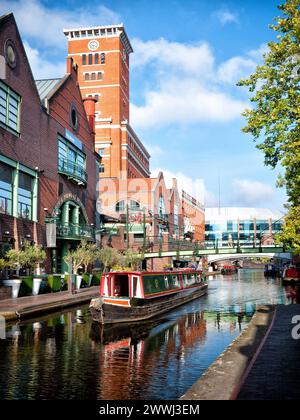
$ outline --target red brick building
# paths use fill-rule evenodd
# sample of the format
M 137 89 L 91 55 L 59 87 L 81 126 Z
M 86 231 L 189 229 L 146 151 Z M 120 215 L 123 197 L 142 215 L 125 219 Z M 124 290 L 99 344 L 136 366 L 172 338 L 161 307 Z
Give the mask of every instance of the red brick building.
M 146 178 L 150 177 L 149 163 L 150 155 L 130 125 L 130 55 L 133 50 L 123 25 L 114 25 L 110 26 L 103 26 L 67 29 L 63 30 L 68 40 L 68 56 L 73 58 L 79 69 L 79 82 L 83 98 L 92 97 L 97 98 L 96 113 L 96 129 L 95 148 L 102 158 L 101 177 L 106 178 L 128 179 L 135 178 Z
M 62 79 L 35 82 L 13 14 L 0 17 L 0 54 L 5 57 L 5 78 L 0 80 L 0 238 L 2 254 L 10 245 L 19 248 L 26 239 L 42 245 L 47 249 L 48 258 L 46 266 L 47 271 L 63 272 L 67 269 L 63 258 L 68 249 L 76 247 L 82 237 L 94 241 L 94 227 L 96 223 L 96 183 L 99 175 L 99 167 L 94 149 L 93 118 L 93 114 L 87 117 L 77 81 L 77 69 L 70 58 L 67 63 L 67 75 Z M 93 100 L 86 104 L 88 109 L 93 109 Z M 45 222 L 49 222 L 47 230 Z

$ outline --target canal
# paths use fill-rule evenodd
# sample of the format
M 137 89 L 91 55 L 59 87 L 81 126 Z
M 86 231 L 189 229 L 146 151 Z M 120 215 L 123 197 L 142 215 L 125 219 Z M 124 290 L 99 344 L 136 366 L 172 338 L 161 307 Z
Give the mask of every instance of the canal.
M 228 345 L 249 323 L 257 305 L 279 303 L 283 304 L 300 303 L 300 293 L 297 287 L 282 287 L 280 280 L 264 278 L 262 270 L 241 270 L 238 275 L 210 278 L 208 295 L 163 316 L 159 320 L 133 328 L 128 327 L 108 329 L 103 330 L 100 326 L 92 323 L 87 306 L 76 308 L 66 312 L 7 326 L 7 340 L 0 340 L 0 399 L 159 399 L 178 399 L 195 382 Z

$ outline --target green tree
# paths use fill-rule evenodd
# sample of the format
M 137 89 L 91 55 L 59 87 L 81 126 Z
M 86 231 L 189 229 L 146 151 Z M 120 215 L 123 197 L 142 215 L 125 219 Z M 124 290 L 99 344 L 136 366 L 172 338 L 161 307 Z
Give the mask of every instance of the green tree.
M 121 253 L 117 250 L 113 248 L 107 247 L 100 249 L 99 254 L 98 252 L 99 259 L 101 262 L 103 266 L 103 272 L 106 272 L 113 267 L 123 265 L 123 261 L 124 259 Z
M 282 233 L 276 237 L 276 242 L 285 246 L 286 250 L 293 250 L 294 255 L 300 255 L 300 206 L 295 207 L 291 207 L 289 212 L 284 222 Z
M 84 266 L 86 271 L 89 265 L 93 263 L 98 259 L 99 255 L 99 251 L 96 244 L 90 243 L 85 240 L 82 240 L 78 247 L 74 250 L 68 252 L 64 259 L 67 264 L 72 264 L 73 268 L 73 273 L 76 274 L 81 266 Z
M 129 249 L 125 252 L 124 257 L 125 266 L 129 267 L 133 270 L 137 271 L 141 269 L 141 264 L 144 259 L 144 255 L 141 254 L 132 250 Z
M 18 269 L 22 267 L 27 268 L 31 272 L 35 271 L 39 265 L 43 263 L 46 259 L 46 252 L 42 248 L 42 247 L 37 245 L 33 246 L 26 240 L 24 246 L 21 250 L 12 249 L 7 252 L 6 257 L 8 260 L 8 264 L 10 267 L 14 267 Z
M 290 209 L 287 223 L 285 224 L 283 233 L 279 239 L 287 246 L 293 243 L 296 248 L 300 238 L 300 231 L 296 229 L 290 229 L 290 221 L 298 222 L 294 217 L 300 213 L 300 9 L 299 0 L 288 0 L 278 7 L 282 14 L 274 19 L 275 23 L 269 27 L 277 34 L 277 39 L 268 44 L 269 50 L 264 56 L 264 64 L 257 67 L 256 72 L 246 79 L 241 80 L 237 85 L 247 87 L 252 95 L 250 99 L 253 105 L 253 109 L 247 109 L 243 114 L 247 121 L 247 125 L 242 129 L 253 136 L 258 148 L 264 153 L 266 165 L 275 168 L 280 164 L 284 172 L 278 179 L 278 186 L 286 187 Z

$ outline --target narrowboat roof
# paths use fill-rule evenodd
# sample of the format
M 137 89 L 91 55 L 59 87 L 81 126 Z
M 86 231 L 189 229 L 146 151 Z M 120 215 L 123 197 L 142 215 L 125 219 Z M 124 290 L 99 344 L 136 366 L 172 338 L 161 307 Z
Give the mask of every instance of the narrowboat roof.
M 102 274 L 105 275 L 143 275 L 141 276 L 148 275 L 163 275 L 182 274 L 189 274 L 202 273 L 202 271 L 200 270 L 187 269 L 185 270 L 163 271 L 131 271 L 127 272 L 119 271 L 113 271 L 108 273 Z

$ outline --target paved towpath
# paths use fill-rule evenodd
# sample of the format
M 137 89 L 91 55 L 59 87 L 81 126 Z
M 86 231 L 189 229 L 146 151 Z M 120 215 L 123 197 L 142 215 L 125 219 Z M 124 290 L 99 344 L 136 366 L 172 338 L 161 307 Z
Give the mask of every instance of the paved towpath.
M 300 316 L 300 305 L 283 306 L 279 305 L 276 310 L 273 327 L 272 327 L 261 350 L 255 359 L 254 363 L 239 392 L 237 398 L 239 400 L 300 400 L 300 339 L 296 340 L 292 338 L 292 330 L 296 325 L 292 323 L 292 319 L 296 316 Z M 300 327 L 296 332 L 300 333 Z
M 90 299 L 99 295 L 99 286 L 83 289 L 74 294 L 67 292 L 63 292 L 53 293 L 36 296 L 32 296 L 15 299 L 11 299 L 0 301 L 0 315 L 4 316 L 8 320 L 13 320 L 31 317 L 40 314 L 63 309 L 67 307 L 86 303 L 90 301 Z

